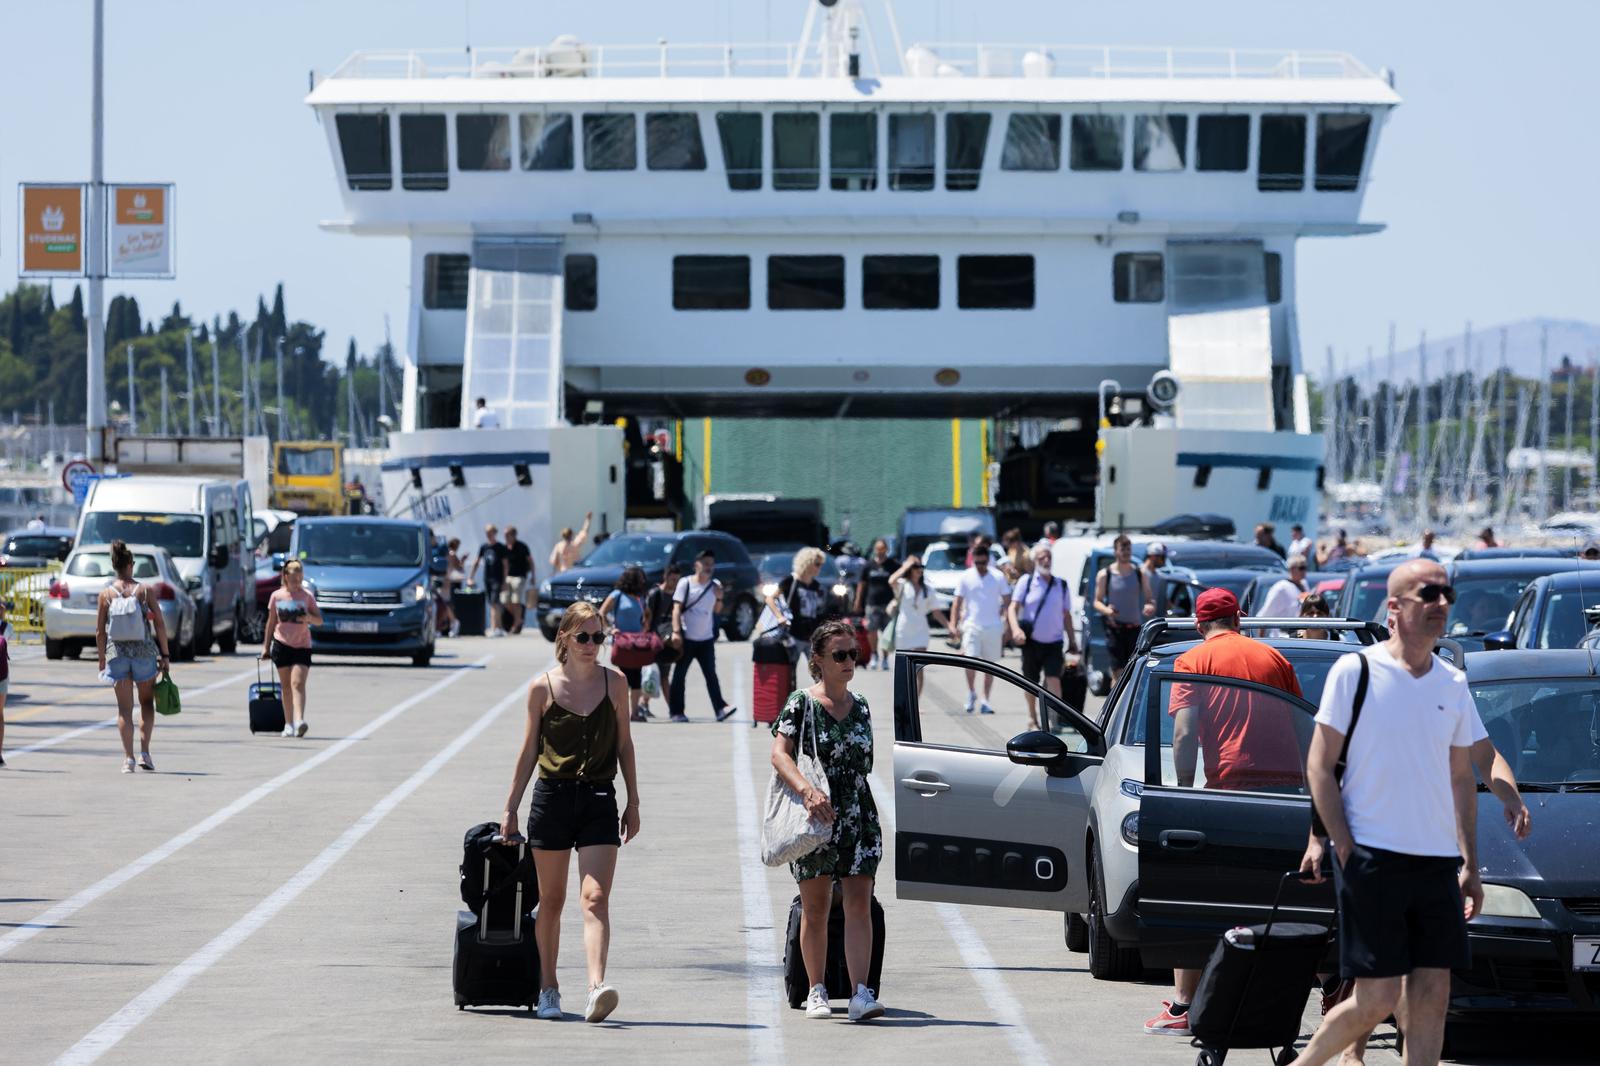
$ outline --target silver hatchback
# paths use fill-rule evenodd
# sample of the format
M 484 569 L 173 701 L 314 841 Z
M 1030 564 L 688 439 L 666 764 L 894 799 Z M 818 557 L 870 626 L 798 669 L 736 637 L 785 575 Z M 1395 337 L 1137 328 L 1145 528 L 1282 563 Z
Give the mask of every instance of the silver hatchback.
M 108 544 L 77 546 L 68 557 L 61 573 L 50 582 L 44 612 L 46 658 L 78 657 L 84 649 L 95 645 L 99 595 L 114 579 Z M 145 544 L 132 544 L 128 546 L 134 557 L 133 579 L 154 588 L 174 659 L 193 659 L 196 606 L 170 553 L 162 547 Z

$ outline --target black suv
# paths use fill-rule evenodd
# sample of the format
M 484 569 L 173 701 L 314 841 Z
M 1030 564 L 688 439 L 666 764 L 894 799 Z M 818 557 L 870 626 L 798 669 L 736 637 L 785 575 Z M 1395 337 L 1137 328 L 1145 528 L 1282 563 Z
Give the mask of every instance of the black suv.
M 573 567 L 542 582 L 538 590 L 537 619 L 545 638 L 553 640 L 566 607 L 583 599 L 598 606 L 614 588 L 625 566 L 640 565 L 651 585 L 659 585 L 668 562 L 676 563 L 685 577 L 692 573 L 694 557 L 709 549 L 716 557 L 715 575 L 724 588 L 721 628 L 729 641 L 749 640 L 762 606 L 760 574 L 743 545 L 736 537 L 716 531 L 701 530 L 669 533 L 625 533 L 609 538 Z

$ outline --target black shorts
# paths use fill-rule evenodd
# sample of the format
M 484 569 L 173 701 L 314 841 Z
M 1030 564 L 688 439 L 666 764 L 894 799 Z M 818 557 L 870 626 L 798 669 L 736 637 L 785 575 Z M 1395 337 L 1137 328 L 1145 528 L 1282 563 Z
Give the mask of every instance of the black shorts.
M 1031 682 L 1042 683 L 1042 679 L 1060 678 L 1065 664 L 1063 648 L 1061 642 L 1039 642 L 1028 638 L 1024 643 L 1021 650 L 1021 675 Z
M 1108 650 L 1113 668 L 1120 669 L 1126 666 L 1134 652 L 1140 630 L 1138 625 L 1107 622 L 1106 627 Z
M 633 668 L 625 667 L 617 667 L 623 674 L 630 690 L 639 690 L 642 686 L 642 668 L 638 667 Z
M 619 814 L 614 781 L 588 781 L 569 779 L 550 779 L 541 777 L 535 783 L 527 821 L 526 834 L 530 848 L 546 850 L 567 850 L 596 845 L 620 846 Z
M 1419 856 L 1356 845 L 1344 867 L 1334 864 L 1338 903 L 1338 933 L 1341 975 L 1346 978 L 1376 978 L 1401 976 L 1419 968 L 1452 969 L 1470 967 L 1470 951 L 1458 878 L 1460 859 L 1453 857 Z
M 312 664 L 312 650 L 308 648 L 293 647 L 273 639 L 270 650 L 270 660 L 277 667 L 305 666 L 309 668 Z
M 865 623 L 868 630 L 872 632 L 882 632 L 888 628 L 890 621 L 887 606 L 878 606 L 870 605 L 866 607 L 865 618 Z

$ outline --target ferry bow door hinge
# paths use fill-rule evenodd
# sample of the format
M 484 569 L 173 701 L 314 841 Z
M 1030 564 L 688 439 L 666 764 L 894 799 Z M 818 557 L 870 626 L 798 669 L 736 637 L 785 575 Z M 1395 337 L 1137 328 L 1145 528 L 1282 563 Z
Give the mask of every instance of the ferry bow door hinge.
M 482 238 L 473 243 L 463 374 L 461 426 L 472 426 L 475 398 L 482 396 L 499 415 L 501 427 L 523 429 L 552 427 L 563 422 L 563 241 L 558 238 Z

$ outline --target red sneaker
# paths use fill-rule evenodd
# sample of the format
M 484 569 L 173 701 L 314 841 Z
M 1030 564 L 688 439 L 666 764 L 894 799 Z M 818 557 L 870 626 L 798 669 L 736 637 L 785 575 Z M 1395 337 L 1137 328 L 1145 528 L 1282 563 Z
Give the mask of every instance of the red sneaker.
M 1172 1005 L 1171 1001 L 1163 1001 L 1162 1013 L 1144 1022 L 1144 1032 L 1153 1035 L 1190 1036 L 1190 1031 L 1187 1011 L 1182 1014 L 1174 1015 L 1171 1010 Z

